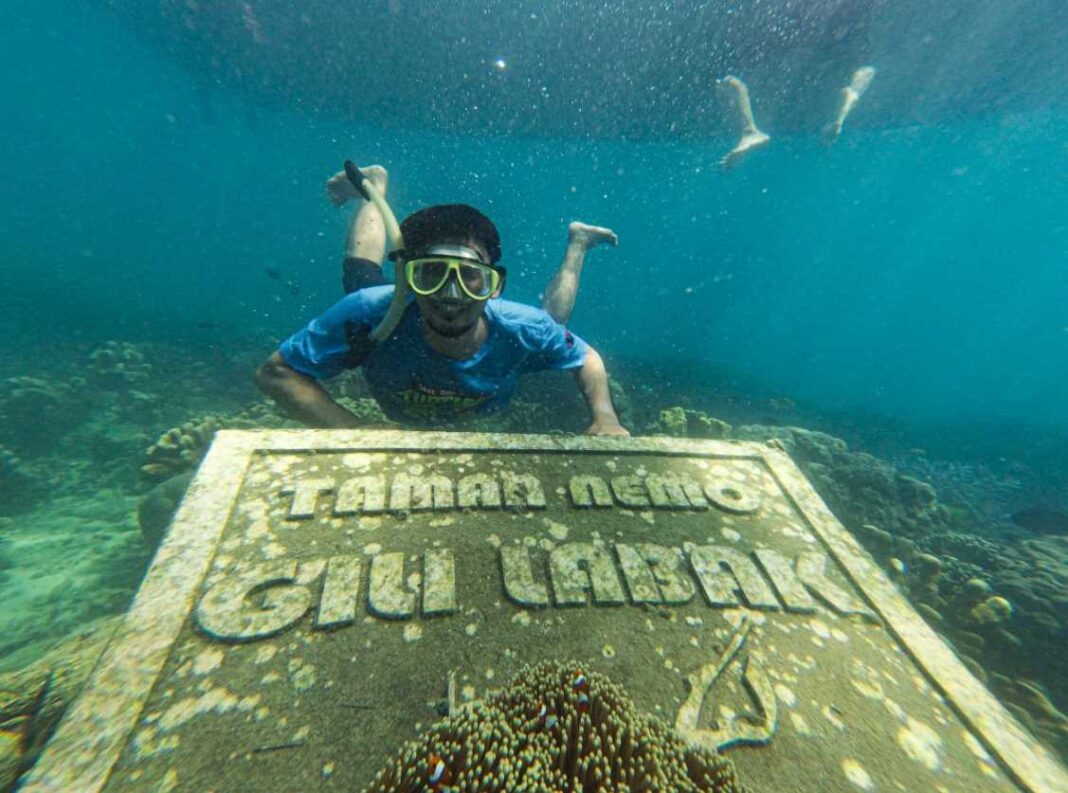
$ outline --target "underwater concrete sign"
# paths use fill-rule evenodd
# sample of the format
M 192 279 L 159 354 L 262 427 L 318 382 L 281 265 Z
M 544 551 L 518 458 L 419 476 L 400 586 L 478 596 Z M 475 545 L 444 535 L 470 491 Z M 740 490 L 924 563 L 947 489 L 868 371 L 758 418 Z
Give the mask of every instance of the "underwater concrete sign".
M 742 782 L 752 791 L 1067 791 L 1066 771 L 1018 725 L 921 619 L 820 500 L 786 454 L 773 443 L 368 431 L 219 432 L 118 634 L 26 782 L 24 791 L 288 790 L 367 786 L 400 745 L 505 686 L 528 662 L 557 661 L 609 677 L 624 688 L 641 711 L 660 718 L 688 745 L 722 750 L 735 764 Z M 473 790 L 478 780 L 453 779 L 456 789 Z M 425 790 L 450 789 L 428 778 Z

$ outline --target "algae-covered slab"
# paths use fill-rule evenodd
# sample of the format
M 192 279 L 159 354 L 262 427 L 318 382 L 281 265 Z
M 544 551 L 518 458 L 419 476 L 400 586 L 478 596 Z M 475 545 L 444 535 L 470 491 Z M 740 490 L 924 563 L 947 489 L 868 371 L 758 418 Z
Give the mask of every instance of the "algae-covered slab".
M 925 624 L 818 498 L 785 453 L 773 445 L 734 442 L 352 431 L 219 432 L 119 633 L 29 778 L 25 791 L 360 789 L 403 742 L 504 685 L 528 662 L 562 659 L 621 684 L 640 710 L 659 717 L 688 742 L 725 750 L 752 791 L 1068 791 L 1065 771 L 1017 725 Z

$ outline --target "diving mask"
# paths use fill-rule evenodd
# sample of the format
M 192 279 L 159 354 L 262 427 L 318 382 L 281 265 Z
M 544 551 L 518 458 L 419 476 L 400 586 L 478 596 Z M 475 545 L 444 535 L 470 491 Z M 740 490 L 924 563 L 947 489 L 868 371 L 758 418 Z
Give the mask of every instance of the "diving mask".
M 485 263 L 477 257 L 477 252 L 463 245 L 436 245 L 427 250 L 423 255 L 404 262 L 404 271 L 407 284 L 417 294 L 424 296 L 434 294 L 446 286 L 452 274 L 463 293 L 473 300 L 484 301 L 496 294 L 501 282 L 501 270 Z

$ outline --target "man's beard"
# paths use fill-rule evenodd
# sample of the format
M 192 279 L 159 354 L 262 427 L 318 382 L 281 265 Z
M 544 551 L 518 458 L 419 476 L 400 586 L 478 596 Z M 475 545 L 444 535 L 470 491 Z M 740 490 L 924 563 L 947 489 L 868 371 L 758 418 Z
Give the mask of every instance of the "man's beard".
M 458 327 L 446 324 L 441 324 L 434 318 L 429 316 L 426 318 L 430 328 L 439 336 L 452 339 L 459 338 L 466 334 L 477 325 L 478 317 L 463 327 Z

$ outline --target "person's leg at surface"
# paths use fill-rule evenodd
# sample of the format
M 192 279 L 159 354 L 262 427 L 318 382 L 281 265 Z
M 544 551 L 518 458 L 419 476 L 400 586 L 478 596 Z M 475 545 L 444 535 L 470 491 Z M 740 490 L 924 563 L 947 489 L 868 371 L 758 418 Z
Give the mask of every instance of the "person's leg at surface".
M 543 294 L 542 307 L 553 319 L 562 324 L 568 324 L 575 305 L 580 280 L 587 252 L 593 248 L 603 244 L 615 246 L 618 242 L 618 236 L 609 228 L 594 226 L 576 221 L 569 225 L 568 243 L 563 260 Z
M 382 273 L 382 263 L 385 256 L 387 239 L 384 222 L 379 212 L 372 203 L 362 198 L 342 170 L 325 183 L 329 199 L 336 206 L 340 207 L 352 200 L 359 200 L 360 206 L 351 218 L 346 235 L 343 268 L 343 284 L 346 294 L 365 287 L 391 283 Z M 382 166 L 372 165 L 360 169 L 384 196 L 388 187 L 388 173 Z
M 719 166 L 725 169 L 738 164 L 745 155 L 752 150 L 768 143 L 770 137 L 757 127 L 753 113 L 748 89 L 745 83 L 733 75 L 728 75 L 719 82 L 734 93 L 737 104 L 742 120 L 742 130 L 740 139 L 733 149 L 720 159 Z
M 824 143 L 833 144 L 841 134 L 844 123 L 870 85 L 875 75 L 876 69 L 871 66 L 865 66 L 856 70 L 852 75 L 850 84 L 841 89 L 839 107 L 835 120 L 824 129 L 823 134 Z

